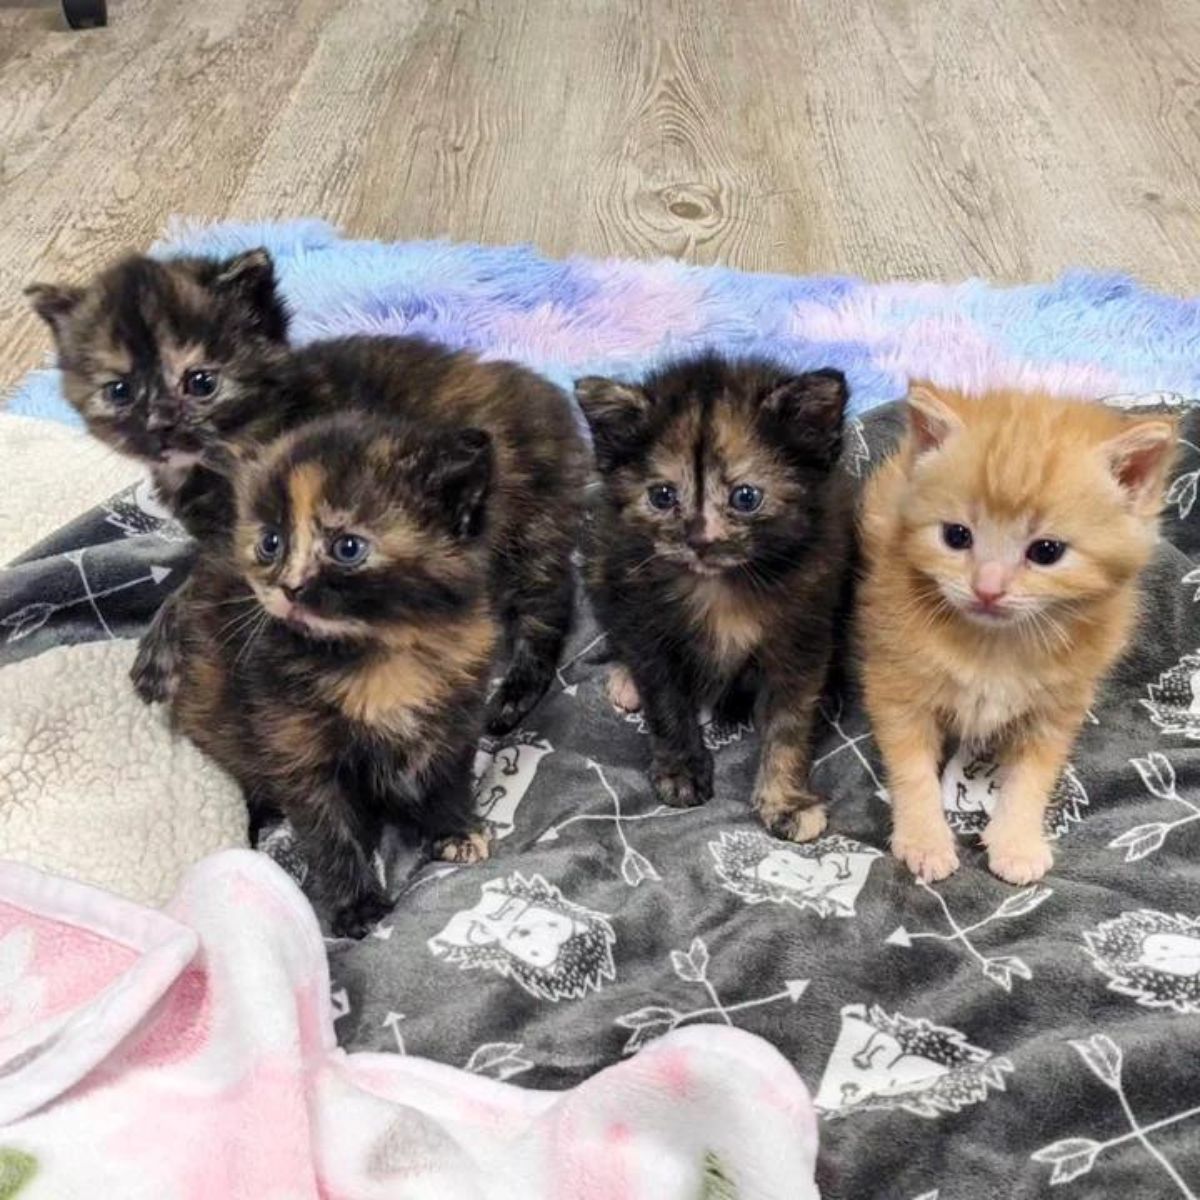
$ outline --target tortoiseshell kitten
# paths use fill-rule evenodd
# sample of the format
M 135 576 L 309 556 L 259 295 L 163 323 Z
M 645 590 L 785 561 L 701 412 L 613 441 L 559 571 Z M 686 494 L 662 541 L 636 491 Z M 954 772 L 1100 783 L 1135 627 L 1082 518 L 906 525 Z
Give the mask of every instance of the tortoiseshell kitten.
M 336 934 L 359 936 L 390 907 L 371 860 L 386 821 L 432 839 L 435 856 L 459 863 L 487 858 L 488 846 L 472 804 L 471 770 L 499 628 L 493 612 L 491 581 L 505 530 L 497 510 L 502 494 L 491 437 L 484 430 L 385 421 L 354 414 L 312 422 L 274 444 L 237 475 L 238 515 L 232 541 L 206 541 L 176 617 L 181 641 L 180 680 L 172 705 L 173 724 L 240 781 L 252 810 L 275 807 L 291 817 Z
M 495 582 L 511 652 L 503 683 L 490 704 L 488 728 L 497 734 L 513 728 L 549 686 L 570 621 L 572 591 L 570 559 L 577 528 L 584 449 L 565 395 L 547 381 L 514 363 L 481 361 L 419 338 L 355 337 L 319 342 L 290 353 L 284 344 L 287 323 L 269 255 L 258 249 L 230 260 L 125 258 L 84 288 L 36 286 L 29 293 L 55 333 L 66 393 L 97 437 L 151 465 L 164 498 L 198 537 L 226 536 L 232 521 L 232 493 L 223 479 L 240 459 L 307 420 L 348 409 L 422 419 L 445 415 L 449 421 L 482 428 L 492 435 L 506 484 L 504 528 L 510 555 Z M 131 677 L 146 702 L 167 700 L 176 682 L 172 597 L 168 598 L 142 641 Z M 197 387 L 214 389 L 206 396 L 191 395 Z
M 771 833 L 800 842 L 817 836 L 825 826 L 825 810 L 808 783 L 814 716 L 830 664 L 834 619 L 847 563 L 852 504 L 848 481 L 837 465 L 847 390 L 841 373 L 829 370 L 793 375 L 765 361 L 728 361 L 709 355 L 667 366 L 637 386 L 599 378 L 580 379 L 575 391 L 591 426 L 603 490 L 587 561 L 588 585 L 598 617 L 635 689 L 625 688 L 624 705 L 642 704 L 652 742 L 652 783 L 660 801 L 677 806 L 699 805 L 713 795 L 713 763 L 701 737 L 699 706 L 749 692 L 757 695 L 764 747 L 752 802 Z
M 277 290 L 273 263 L 266 251 L 257 249 L 226 259 L 192 257 L 161 261 L 133 254 L 110 265 L 85 286 L 35 284 L 25 291 L 53 334 L 66 397 L 83 418 L 90 433 L 119 452 L 145 462 L 164 501 L 196 537 L 227 529 L 232 519 L 232 494 L 221 478 L 227 438 L 255 418 L 264 395 L 279 386 L 279 371 L 286 356 L 287 314 Z

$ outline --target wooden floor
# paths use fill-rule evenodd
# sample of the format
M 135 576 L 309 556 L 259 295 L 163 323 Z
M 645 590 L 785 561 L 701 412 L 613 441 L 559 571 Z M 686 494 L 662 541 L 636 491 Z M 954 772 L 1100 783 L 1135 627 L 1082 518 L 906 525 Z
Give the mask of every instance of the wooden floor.
M 530 240 L 553 254 L 663 255 L 789 272 L 841 271 L 881 278 L 1041 278 L 1074 264 L 1123 268 L 1173 291 L 1200 292 L 1200 0 L 212 0 L 111 0 L 108 30 L 67 33 L 54 0 L 0 0 L 0 389 L 41 358 L 47 344 L 19 293 L 35 277 L 80 279 L 115 252 L 151 241 L 171 213 L 240 218 L 322 215 L 355 234 L 394 240 L 435 235 L 495 242 Z

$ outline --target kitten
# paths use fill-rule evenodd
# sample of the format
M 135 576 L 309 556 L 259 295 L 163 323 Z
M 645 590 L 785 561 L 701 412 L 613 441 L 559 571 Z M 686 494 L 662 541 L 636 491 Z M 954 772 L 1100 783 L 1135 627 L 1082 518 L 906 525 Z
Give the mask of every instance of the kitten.
M 176 615 L 182 647 L 179 684 L 172 705 L 173 724 L 240 781 L 254 812 L 275 807 L 291 817 L 337 935 L 359 936 L 390 907 L 372 863 L 384 822 L 392 821 L 433 840 L 435 856 L 459 863 L 487 858 L 488 845 L 473 809 L 471 772 L 498 630 L 490 582 L 503 545 L 497 456 L 489 435 L 478 429 L 383 421 L 354 414 L 312 422 L 274 444 L 238 475 L 238 516 L 232 542 L 206 541 Z
M 288 316 L 277 289 L 273 264 L 265 250 L 257 249 L 227 259 L 189 258 L 160 261 L 134 254 L 111 264 L 84 287 L 36 284 L 26 289 L 35 310 L 46 321 L 54 338 L 66 396 L 94 436 L 121 453 L 145 462 L 164 501 L 197 537 L 228 526 L 232 518 L 232 495 L 221 479 L 224 439 L 254 418 L 263 395 L 278 386 L 278 373 L 285 354 Z
M 590 594 L 614 655 L 631 678 L 616 698 L 628 706 L 642 705 L 651 737 L 651 779 L 659 800 L 679 807 L 701 804 L 713 793 L 713 761 L 703 742 L 698 717 L 701 704 L 755 695 L 762 708 L 763 750 L 753 801 L 765 825 L 778 836 L 800 841 L 818 836 L 825 824 L 825 810 L 808 783 L 814 715 L 829 666 L 835 614 L 852 523 L 849 482 L 837 466 L 847 391 L 842 374 L 832 370 L 793 375 L 765 361 L 734 362 L 709 354 L 668 366 L 636 386 L 599 378 L 580 379 L 576 393 L 592 429 L 596 461 L 603 487 L 586 564 Z
M 444 413 L 454 422 L 483 428 L 494 437 L 504 483 L 504 527 L 510 556 L 498 575 L 497 603 L 502 607 L 511 654 L 504 680 L 490 707 L 489 730 L 500 734 L 514 727 L 549 686 L 571 618 L 572 584 L 569 558 L 576 535 L 584 447 L 562 391 L 517 364 L 481 361 L 419 338 L 353 337 L 316 343 L 290 353 L 285 345 L 287 322 L 269 254 L 259 249 L 229 260 L 125 258 L 84 288 L 36 286 L 29 293 L 56 335 L 66 394 L 98 438 L 148 463 L 169 506 L 199 538 L 225 537 L 233 521 L 233 495 L 225 479 L 240 458 L 311 419 L 350 408 L 422 419 Z M 167 600 L 143 640 L 131 674 L 136 688 L 146 702 L 167 700 L 177 682 L 173 599 Z
M 945 878 L 958 867 L 955 839 L 943 815 L 938 773 L 948 736 L 999 752 L 1010 771 L 984 839 L 991 871 L 1011 883 L 1026 884 L 1042 877 L 1053 861 L 1042 831 L 1043 811 L 1100 681 L 1129 642 L 1137 615 L 1138 577 L 1155 545 L 1164 484 L 1176 442 L 1175 422 L 1165 416 L 1128 415 L 1097 404 L 1001 390 L 975 400 L 917 383 L 908 394 L 908 435 L 866 486 L 861 510 L 866 573 L 860 592 L 858 619 L 867 707 L 886 768 L 893 809 L 892 852 L 926 882 Z

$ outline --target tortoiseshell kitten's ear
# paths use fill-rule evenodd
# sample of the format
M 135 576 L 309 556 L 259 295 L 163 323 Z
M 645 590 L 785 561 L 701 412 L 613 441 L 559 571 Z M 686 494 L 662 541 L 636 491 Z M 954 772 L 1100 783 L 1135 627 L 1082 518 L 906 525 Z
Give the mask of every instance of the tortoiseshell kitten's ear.
M 788 377 L 769 389 L 762 402 L 762 412 L 773 423 L 775 436 L 782 442 L 809 454 L 822 464 L 830 465 L 836 462 L 841 452 L 844 417 L 849 394 L 844 375 L 836 369 L 823 369 Z
M 286 342 L 288 329 L 288 314 L 279 292 L 274 263 L 269 253 L 264 248 L 256 248 L 232 257 L 220 264 L 212 285 L 215 291 L 241 305 L 262 336 L 281 343 Z
M 29 299 L 34 310 L 48 325 L 57 342 L 65 325 L 84 297 L 84 289 L 76 287 L 36 283 L 24 288 L 24 295 Z
M 598 467 L 603 471 L 611 470 L 621 462 L 644 434 L 651 405 L 651 398 L 641 387 L 597 376 L 588 376 L 575 381 L 575 395 L 592 432 L 594 451 Z
M 458 537 L 474 537 L 482 531 L 487 499 L 492 481 L 494 462 L 492 438 L 485 430 L 468 428 L 432 440 L 424 451 L 424 467 L 430 492 L 435 496 L 449 520 L 452 532 Z

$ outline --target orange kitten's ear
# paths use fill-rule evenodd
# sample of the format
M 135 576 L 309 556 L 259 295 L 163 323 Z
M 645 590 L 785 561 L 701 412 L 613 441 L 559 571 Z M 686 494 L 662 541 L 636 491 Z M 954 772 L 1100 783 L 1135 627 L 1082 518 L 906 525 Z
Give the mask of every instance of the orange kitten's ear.
M 908 423 L 916 453 L 921 454 L 940 448 L 949 437 L 963 428 L 962 419 L 931 384 L 915 382 L 910 384 L 907 400 Z
M 1137 513 L 1152 516 L 1160 507 L 1167 474 L 1174 459 L 1177 443 L 1177 425 L 1172 419 L 1156 418 L 1136 422 L 1120 435 L 1104 443 L 1102 447 L 1111 470 L 1118 483 L 1130 493 Z

